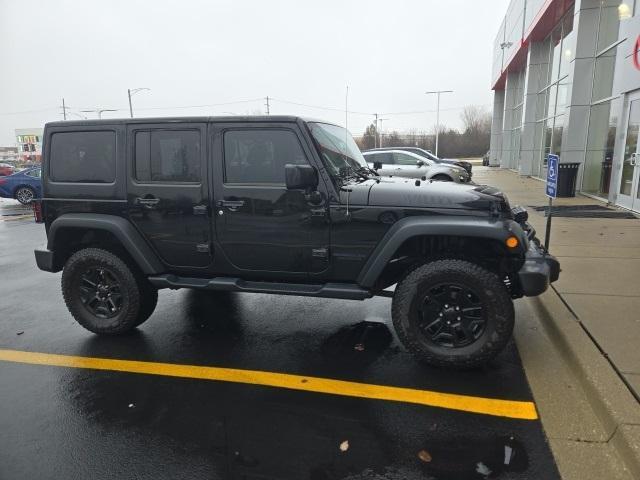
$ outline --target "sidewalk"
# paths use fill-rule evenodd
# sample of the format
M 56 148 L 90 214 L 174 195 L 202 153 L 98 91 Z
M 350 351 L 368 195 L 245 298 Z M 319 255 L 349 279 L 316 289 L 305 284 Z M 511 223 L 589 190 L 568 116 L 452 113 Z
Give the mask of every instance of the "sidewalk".
M 634 478 L 640 478 L 640 384 L 640 219 L 584 218 L 553 217 L 550 250 L 559 259 L 562 269 L 559 280 L 552 285 L 555 289 L 532 301 L 541 317 L 546 317 L 547 329 L 557 340 L 557 345 L 583 383 L 586 399 L 592 406 L 605 426 L 607 441 L 612 443 L 634 473 Z M 543 212 L 537 212 L 531 207 L 548 205 L 544 190 L 545 184 L 538 180 L 520 176 L 508 170 L 474 166 L 473 180 L 477 183 L 493 185 L 503 190 L 509 198 L 511 205 L 521 205 L 528 209 L 530 223 L 536 228 L 538 237 L 543 242 L 546 222 Z M 555 199 L 554 205 L 606 205 L 601 202 L 578 194 L 576 198 Z

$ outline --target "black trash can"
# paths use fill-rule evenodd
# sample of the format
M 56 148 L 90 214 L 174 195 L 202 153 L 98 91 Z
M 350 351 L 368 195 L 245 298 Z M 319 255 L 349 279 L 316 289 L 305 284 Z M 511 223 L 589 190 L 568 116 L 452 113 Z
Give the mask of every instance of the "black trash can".
M 561 163 L 557 166 L 559 170 L 558 174 L 557 197 L 575 197 L 577 176 L 578 171 L 580 164 L 578 163 Z

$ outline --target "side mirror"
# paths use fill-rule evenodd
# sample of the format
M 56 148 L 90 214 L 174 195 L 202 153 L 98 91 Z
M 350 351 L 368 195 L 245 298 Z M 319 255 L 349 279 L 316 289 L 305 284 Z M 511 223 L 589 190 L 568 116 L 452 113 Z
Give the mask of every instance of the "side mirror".
M 315 168 L 309 165 L 301 165 L 285 164 L 285 174 L 286 188 L 290 190 L 301 189 L 315 189 L 318 184 L 318 176 Z
M 420 167 L 424 166 L 425 164 L 426 163 L 422 160 L 417 160 L 417 166 Z
M 373 164 L 374 171 L 382 168 L 382 163 L 378 161 L 375 161 Z

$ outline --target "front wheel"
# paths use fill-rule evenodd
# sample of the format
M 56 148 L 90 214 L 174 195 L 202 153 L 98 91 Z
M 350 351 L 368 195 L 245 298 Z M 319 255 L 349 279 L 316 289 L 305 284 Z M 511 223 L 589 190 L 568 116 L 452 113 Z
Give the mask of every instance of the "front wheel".
M 21 204 L 25 205 L 30 204 L 33 200 L 35 196 L 35 191 L 30 187 L 21 187 L 17 189 L 14 196 Z
M 157 293 L 139 273 L 128 266 L 121 258 L 106 250 L 95 248 L 85 248 L 73 254 L 65 264 L 62 276 L 62 290 L 65 302 L 72 316 L 85 328 L 96 334 L 120 334 L 132 330 L 150 316 L 157 301 Z
M 494 358 L 506 345 L 511 337 L 514 325 L 514 312 L 512 300 L 505 286 L 495 274 L 469 261 L 448 259 L 431 262 L 414 270 L 397 285 L 392 304 L 393 322 L 398 336 L 407 349 L 428 363 L 437 366 L 457 368 L 471 368 L 479 366 Z
M 437 174 L 432 177 L 432 180 L 437 181 L 453 181 L 453 179 L 447 175 L 443 174 Z

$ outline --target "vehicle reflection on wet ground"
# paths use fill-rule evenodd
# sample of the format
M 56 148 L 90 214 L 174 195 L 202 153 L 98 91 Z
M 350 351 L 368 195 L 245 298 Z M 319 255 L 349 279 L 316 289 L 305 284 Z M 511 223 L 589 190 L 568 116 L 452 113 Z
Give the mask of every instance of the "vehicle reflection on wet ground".
M 539 421 L 515 419 L 405 403 L 219 381 L 4 362 L 0 361 L 0 478 L 132 478 L 327 479 L 553 479 L 559 477 Z M 136 360 L 275 372 L 508 400 L 532 400 L 514 343 L 483 370 L 449 371 L 424 366 L 401 347 L 391 329 L 389 299 L 377 298 L 364 302 L 263 295 L 188 291 L 161 291 L 158 307 L 149 321 L 133 334 L 115 338 L 96 337 L 78 326 L 69 315 L 59 295 L 59 275 L 41 274 L 33 264 L 32 249 L 44 240 L 41 227 L 26 222 L 0 229 L 0 243 L 18 242 L 17 254 L 0 256 L 0 264 L 8 276 L 0 284 L 0 349 L 53 353 L 85 357 Z

